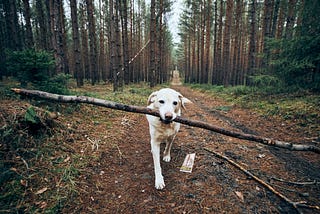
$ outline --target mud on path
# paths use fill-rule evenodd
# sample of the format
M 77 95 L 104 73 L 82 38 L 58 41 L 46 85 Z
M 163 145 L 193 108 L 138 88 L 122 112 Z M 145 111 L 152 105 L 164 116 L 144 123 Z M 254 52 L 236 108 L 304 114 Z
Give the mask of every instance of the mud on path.
M 310 152 L 292 152 L 220 135 L 213 132 L 193 127 L 182 125 L 172 148 L 172 159 L 170 163 L 161 162 L 166 185 L 165 189 L 160 191 L 154 188 L 154 177 L 152 156 L 150 150 L 149 136 L 147 120 L 144 115 L 128 113 L 98 108 L 95 116 L 112 115 L 113 125 L 107 130 L 103 124 L 95 124 L 94 128 L 88 126 L 86 130 L 93 143 L 92 149 L 84 144 L 78 148 L 82 153 L 92 153 L 92 158 L 88 161 L 90 166 L 83 169 L 78 184 L 80 198 L 75 199 L 75 204 L 64 208 L 63 212 L 70 213 L 296 213 L 296 210 L 248 176 L 225 161 L 202 149 L 205 147 L 225 155 L 274 187 L 293 201 L 305 201 L 313 205 L 319 205 L 320 191 L 320 184 L 308 185 L 297 185 L 279 181 L 279 179 L 290 182 L 320 181 L 320 163 L 319 156 Z M 248 132 L 294 142 L 298 142 L 305 137 L 303 131 L 294 126 L 265 118 L 254 113 L 234 106 L 226 111 L 219 111 L 217 107 L 226 106 L 223 100 L 211 97 L 198 91 L 194 91 L 187 87 L 175 85 L 171 86 L 193 101 L 183 113 L 184 117 L 192 119 L 205 121 L 221 127 Z M 182 173 L 179 169 L 187 153 L 196 153 L 195 164 L 192 173 Z M 317 210 L 301 209 L 305 213 L 317 213 Z

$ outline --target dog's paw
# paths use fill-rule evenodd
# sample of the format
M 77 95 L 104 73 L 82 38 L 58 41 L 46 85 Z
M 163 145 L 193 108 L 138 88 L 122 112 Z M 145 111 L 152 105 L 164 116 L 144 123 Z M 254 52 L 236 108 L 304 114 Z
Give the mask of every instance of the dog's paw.
M 171 156 L 169 155 L 167 155 L 163 157 L 163 161 L 168 162 L 170 162 L 171 158 Z
M 159 190 L 163 189 L 165 186 L 164 180 L 162 176 L 161 178 L 156 179 L 155 182 L 155 188 Z

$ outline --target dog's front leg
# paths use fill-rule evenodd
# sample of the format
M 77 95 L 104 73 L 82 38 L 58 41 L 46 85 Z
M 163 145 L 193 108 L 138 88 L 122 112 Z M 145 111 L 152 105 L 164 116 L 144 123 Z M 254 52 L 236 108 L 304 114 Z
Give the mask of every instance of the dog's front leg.
M 151 149 L 153 157 L 154 164 L 155 180 L 155 188 L 158 189 L 163 189 L 165 186 L 164 180 L 162 174 L 162 172 L 160 164 L 160 143 L 159 143 L 152 141 L 151 142 Z

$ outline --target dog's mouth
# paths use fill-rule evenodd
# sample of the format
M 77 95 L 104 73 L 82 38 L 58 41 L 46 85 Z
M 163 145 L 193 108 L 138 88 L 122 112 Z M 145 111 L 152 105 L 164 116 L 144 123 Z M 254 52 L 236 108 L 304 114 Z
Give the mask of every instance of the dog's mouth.
M 169 124 L 174 121 L 172 120 L 163 120 L 160 116 L 160 121 L 165 124 Z

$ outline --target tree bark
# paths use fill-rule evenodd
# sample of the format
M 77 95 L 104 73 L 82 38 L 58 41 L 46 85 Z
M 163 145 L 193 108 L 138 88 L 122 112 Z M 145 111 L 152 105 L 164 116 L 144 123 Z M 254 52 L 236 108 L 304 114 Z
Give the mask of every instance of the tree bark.
M 22 48 L 21 37 L 19 27 L 19 23 L 17 11 L 17 2 L 15 1 L 2 1 L 2 13 L 5 14 L 5 24 L 7 29 L 4 31 L 6 36 L 5 43 L 7 44 L 6 47 L 11 49 L 14 50 L 21 50 Z
M 224 33 L 223 38 L 223 65 L 222 63 L 223 71 L 223 85 L 227 87 L 229 85 L 230 81 L 230 66 L 230 46 L 232 21 L 233 13 L 233 9 L 234 5 L 233 0 L 229 0 L 227 1 L 226 10 L 226 17 Z
M 120 3 L 119 1 L 115 1 L 114 3 L 115 7 L 115 17 L 114 22 L 115 26 L 116 46 L 116 56 L 117 74 L 117 78 L 118 90 L 116 91 L 122 91 L 123 89 L 124 71 L 123 73 L 122 66 L 123 68 L 122 63 L 121 58 L 122 60 L 121 44 L 121 40 L 117 38 L 119 38 L 121 37 L 120 26 L 119 27 L 120 21 L 119 17 L 120 9 Z
M 205 52 L 206 50 L 205 57 L 205 62 L 204 60 L 205 66 L 204 81 L 205 84 L 211 83 L 211 79 L 212 75 L 210 73 L 211 69 L 210 68 L 210 54 L 211 36 L 211 10 L 212 0 L 208 0 L 207 4 L 205 8 L 206 11 L 205 16 L 206 22 L 205 26 L 206 28 L 206 33 Z M 210 82 L 209 80 L 210 78 Z
M 32 48 L 34 45 L 33 35 L 32 31 L 31 20 L 31 14 L 30 9 L 29 0 L 23 0 L 24 10 L 24 15 L 26 24 L 26 47 L 28 48 Z
M 297 2 L 296 0 L 289 0 L 288 5 L 288 9 L 286 21 L 285 38 L 291 40 L 293 36 L 293 30 L 295 22 L 295 6 Z
M 246 83 L 250 85 L 252 85 L 252 81 L 248 81 L 250 80 L 249 77 L 253 75 L 255 71 L 256 65 L 256 23 L 256 0 L 251 0 L 250 13 L 250 30 L 249 43 L 248 62 L 249 62 L 248 69 L 248 74 Z
M 123 0 L 121 1 L 120 2 L 120 14 L 122 30 L 122 41 L 123 59 L 123 68 L 124 82 L 127 86 L 128 85 L 130 81 L 129 66 L 129 59 L 128 55 L 129 51 L 128 34 L 128 29 L 127 10 L 127 0 Z
M 73 61 L 74 65 L 73 66 L 74 71 L 73 71 L 75 78 L 76 76 L 77 86 L 79 87 L 84 85 L 83 76 L 83 72 L 81 64 L 81 59 L 80 44 L 79 27 L 78 23 L 77 6 L 77 1 L 75 0 L 70 0 L 71 13 L 72 27 L 73 47 L 73 54 L 72 52 Z
M 156 26 L 155 7 L 155 0 L 151 0 L 150 15 L 151 15 L 150 26 L 150 62 L 149 75 L 149 79 L 150 87 L 154 87 L 156 84 L 156 74 L 155 57 L 155 47 L 156 49 L 155 39 L 156 31 L 155 33 Z
M 42 1 L 41 0 L 37 0 L 35 4 L 35 8 L 34 23 L 35 26 L 38 26 L 35 31 L 35 41 L 34 39 L 35 44 L 38 49 L 50 50 L 52 46 L 51 41 L 50 29 L 48 28 L 51 26 L 50 21 L 49 10 L 45 9 L 49 6 L 44 6 Z
M 90 73 L 89 54 L 88 40 L 87 23 L 87 19 L 85 2 L 83 1 L 81 1 L 79 5 L 79 21 L 80 25 L 81 43 L 81 52 L 82 72 L 83 73 L 79 74 L 83 76 L 78 78 L 80 78 L 89 80 L 90 78 Z
M 217 42 L 217 50 L 215 62 L 215 66 L 216 74 L 214 83 L 220 85 L 222 84 L 222 45 L 222 40 L 223 24 L 224 8 L 224 4 L 223 0 L 220 0 L 220 7 L 218 21 L 218 29 Z
M 87 8 L 88 24 L 89 36 L 90 56 L 90 68 L 91 84 L 94 85 L 98 80 L 99 76 L 97 68 L 97 44 L 96 31 L 96 27 L 94 15 L 94 7 L 93 0 L 86 0 Z
M 122 104 L 106 100 L 91 97 L 83 96 L 70 96 L 54 94 L 37 90 L 28 90 L 24 89 L 12 88 L 11 90 L 18 94 L 50 100 L 67 103 L 83 103 L 95 105 L 118 110 L 143 114 L 147 114 L 159 117 L 159 113 L 151 109 L 144 107 L 134 106 Z M 191 126 L 205 129 L 228 136 L 236 138 L 241 139 L 257 142 L 265 145 L 277 147 L 297 151 L 311 151 L 320 154 L 320 148 L 312 145 L 294 144 L 289 142 L 281 141 L 270 138 L 249 134 L 228 130 L 200 121 L 186 119 L 178 116 L 174 121 L 180 123 Z

